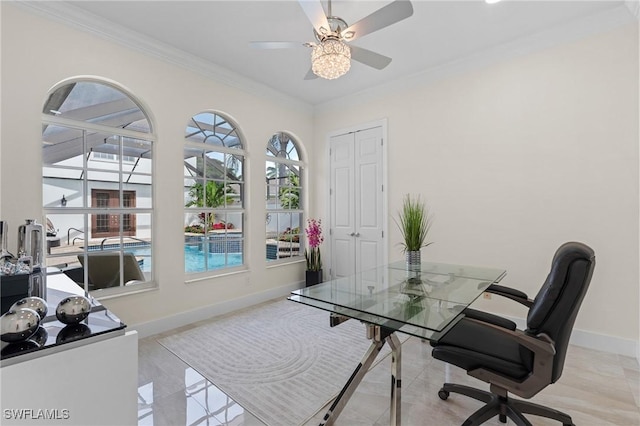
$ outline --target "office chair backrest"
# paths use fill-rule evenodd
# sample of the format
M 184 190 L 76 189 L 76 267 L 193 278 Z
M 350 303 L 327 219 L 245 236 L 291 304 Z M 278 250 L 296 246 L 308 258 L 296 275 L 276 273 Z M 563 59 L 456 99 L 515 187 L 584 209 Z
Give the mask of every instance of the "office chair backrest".
M 578 312 L 591 280 L 595 264 L 595 255 L 593 250 L 584 244 L 576 242 L 569 242 L 562 245 L 555 253 L 550 272 L 544 284 L 536 296 L 527 316 L 527 333 L 534 335 L 543 333 L 549 336 L 555 343 L 556 354 L 554 358 L 554 364 L 552 380 L 557 381 L 561 375 L 571 332 Z

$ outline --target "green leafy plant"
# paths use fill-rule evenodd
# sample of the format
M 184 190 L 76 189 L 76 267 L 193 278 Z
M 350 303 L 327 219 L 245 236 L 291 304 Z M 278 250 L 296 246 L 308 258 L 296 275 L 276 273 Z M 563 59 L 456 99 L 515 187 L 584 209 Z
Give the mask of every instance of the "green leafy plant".
M 278 168 L 272 166 L 268 167 L 266 173 L 267 183 L 273 180 L 281 180 L 278 192 L 278 197 L 281 207 L 285 209 L 298 209 L 300 205 L 300 177 L 291 171 L 287 172 L 286 179 L 282 177 L 278 179 Z
M 292 229 L 288 228 L 281 234 L 278 236 L 279 241 L 290 242 L 294 242 L 298 243 L 299 241 L 299 237 L 300 231 L 299 227 L 297 227 Z
M 188 195 L 192 199 L 184 205 L 187 207 L 217 207 L 231 204 L 235 201 L 233 195 L 235 192 L 231 186 L 222 182 L 216 181 L 207 181 L 205 186 L 199 182 L 192 185 L 189 189 Z M 215 215 L 212 213 L 205 214 L 199 214 L 202 227 L 202 233 L 204 233 L 204 227 L 205 223 L 209 223 L 209 229 L 215 223 Z M 194 232 L 194 230 L 190 230 L 185 232 Z
M 187 233 L 192 233 L 203 234 L 204 232 L 204 227 L 200 225 L 188 225 L 187 227 L 186 225 L 184 231 Z
M 279 193 L 279 197 L 282 208 L 295 209 L 299 209 L 300 189 L 300 178 L 295 174 L 290 172 L 288 177 L 290 186 L 284 186 L 280 188 Z
M 432 220 L 425 203 L 418 196 L 414 199 L 408 194 L 404 197 L 402 210 L 399 213 L 399 219 L 395 220 L 403 238 L 402 246 L 404 252 L 411 251 L 418 251 L 422 248 L 432 244 L 432 242 L 425 242 L 431 226 Z
M 191 199 L 186 205 L 186 207 L 216 207 L 227 204 L 227 205 L 233 203 L 233 198 L 234 190 L 229 185 L 222 182 L 214 181 L 206 181 L 206 188 L 199 182 L 192 185 L 189 189 L 189 195 Z

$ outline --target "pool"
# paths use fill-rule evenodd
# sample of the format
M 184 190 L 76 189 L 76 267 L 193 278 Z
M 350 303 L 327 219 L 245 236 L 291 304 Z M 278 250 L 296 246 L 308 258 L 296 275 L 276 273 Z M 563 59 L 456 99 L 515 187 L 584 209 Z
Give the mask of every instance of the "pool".
M 225 267 L 230 267 L 242 265 L 243 261 L 243 257 L 242 253 L 208 253 L 207 265 L 205 265 L 205 258 L 204 253 L 194 246 L 185 246 L 184 254 L 185 260 L 185 271 L 189 273 L 199 272 L 203 272 L 207 270 L 206 266 L 208 266 L 208 270 L 218 269 Z
M 230 267 L 242 265 L 243 261 L 243 257 L 242 253 L 208 253 L 207 265 L 205 265 L 205 257 L 203 252 L 199 250 L 197 246 L 185 246 L 184 250 L 185 272 L 189 273 L 204 272 L 207 270 L 212 270 L 226 267 Z M 147 245 L 143 246 L 134 246 L 126 247 L 124 251 L 133 253 L 138 258 L 142 260 L 141 265 L 142 272 L 150 272 L 152 267 L 151 254 L 151 248 Z

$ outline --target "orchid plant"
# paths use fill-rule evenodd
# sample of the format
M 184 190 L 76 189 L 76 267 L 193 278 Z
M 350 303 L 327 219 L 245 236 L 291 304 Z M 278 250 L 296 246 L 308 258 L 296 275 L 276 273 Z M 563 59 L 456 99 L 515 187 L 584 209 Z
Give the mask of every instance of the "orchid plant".
M 309 247 L 308 249 L 305 249 L 305 255 L 307 267 L 307 270 L 312 271 L 320 271 L 322 268 L 322 264 L 321 255 L 319 247 L 324 240 L 322 233 L 321 220 L 312 219 L 308 219 L 305 231 Z

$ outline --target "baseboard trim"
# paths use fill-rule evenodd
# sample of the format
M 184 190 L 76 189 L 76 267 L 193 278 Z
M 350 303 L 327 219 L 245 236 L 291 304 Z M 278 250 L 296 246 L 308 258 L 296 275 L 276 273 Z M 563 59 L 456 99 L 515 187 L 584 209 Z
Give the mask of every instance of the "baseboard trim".
M 590 349 L 636 358 L 640 363 L 639 350 L 639 342 L 635 340 L 601 334 L 593 332 L 578 329 L 574 329 L 571 335 L 570 344 Z M 518 328 L 522 329 L 526 328 L 526 320 L 519 318 L 504 316 L 516 323 Z
M 638 359 L 638 342 L 631 339 L 627 339 L 590 332 L 574 329 L 569 343 L 586 348 L 632 357 Z
M 283 286 L 231 300 L 185 312 L 180 313 L 167 317 L 143 323 L 130 325 L 129 329 L 138 331 L 139 338 L 144 338 L 196 322 L 244 308 L 273 299 L 287 296 L 290 292 L 303 286 L 303 281 Z M 640 361 L 640 346 L 638 341 L 581 330 L 574 329 L 570 340 L 571 344 L 586 348 L 635 358 Z M 526 327 L 524 319 L 504 316 L 516 323 L 518 327 L 522 329 Z
M 285 297 L 292 291 L 300 288 L 304 286 L 304 281 L 283 286 L 231 300 L 226 301 L 216 304 L 180 313 L 148 322 L 129 325 L 128 330 L 137 330 L 139 338 L 144 338 L 161 333 L 199 321 L 221 315 L 267 301 L 281 297 Z

